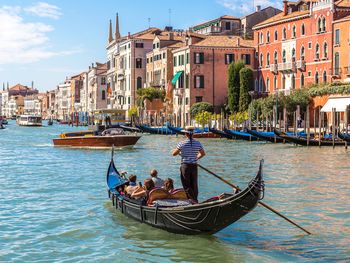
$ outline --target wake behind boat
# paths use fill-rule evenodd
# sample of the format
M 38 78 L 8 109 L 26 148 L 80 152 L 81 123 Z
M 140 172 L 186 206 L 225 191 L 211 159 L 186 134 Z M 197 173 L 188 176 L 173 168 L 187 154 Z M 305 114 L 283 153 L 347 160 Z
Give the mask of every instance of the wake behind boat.
M 176 205 L 176 200 L 168 203 L 149 205 L 144 205 L 139 202 L 124 195 L 116 189 L 118 189 L 127 182 L 120 174 L 116 168 L 112 157 L 107 173 L 107 183 L 109 196 L 114 206 L 123 214 L 138 221 L 173 233 L 190 235 L 205 234 L 213 234 L 232 224 L 247 214 L 254 209 L 263 195 L 264 187 L 262 176 L 262 160 L 260 163 L 259 171 L 253 180 L 248 184 L 247 188 L 235 194 L 222 194 L 222 198 L 212 199 L 198 204 L 180 205 Z

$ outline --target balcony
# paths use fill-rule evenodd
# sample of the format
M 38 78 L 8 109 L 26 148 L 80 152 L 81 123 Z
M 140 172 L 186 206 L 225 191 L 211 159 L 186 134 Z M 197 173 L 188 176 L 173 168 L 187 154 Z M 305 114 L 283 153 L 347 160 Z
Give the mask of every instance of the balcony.
M 274 64 L 270 64 L 270 71 L 274 73 L 274 74 L 278 74 L 278 64 L 276 63 Z
M 181 89 L 175 89 L 175 96 L 177 96 L 182 97 L 184 93 L 184 88 L 179 88 Z
M 301 59 L 303 60 L 300 60 L 296 61 L 296 67 L 298 70 L 305 71 L 306 69 L 306 64 L 305 60 Z
M 278 71 L 294 71 L 292 72 L 296 71 L 296 63 L 294 62 L 285 62 L 283 63 L 279 63 L 278 66 Z
M 331 77 L 334 78 L 340 78 L 340 76 L 342 73 L 342 72 L 341 68 L 332 68 L 330 69 L 329 70 L 329 75 L 333 76 Z
M 123 68 L 118 68 L 118 70 L 116 72 L 117 75 L 124 75 L 125 73 L 125 69 Z
M 116 97 L 123 96 L 124 98 L 125 94 L 125 90 L 116 90 L 115 93 L 115 94 Z
M 350 76 L 350 66 L 346 66 L 348 67 L 344 67 L 344 74 L 347 74 L 345 75 Z

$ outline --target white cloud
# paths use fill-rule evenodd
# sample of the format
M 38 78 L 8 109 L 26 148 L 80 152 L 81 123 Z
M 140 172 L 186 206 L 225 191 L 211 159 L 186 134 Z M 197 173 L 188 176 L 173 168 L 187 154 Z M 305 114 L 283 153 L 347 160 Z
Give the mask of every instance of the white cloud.
M 233 11 L 238 14 L 247 14 L 252 12 L 255 11 L 255 7 L 254 8 L 251 1 L 241 0 L 217 0 L 217 3 L 228 9 Z M 255 6 L 260 5 L 263 8 L 268 6 L 272 6 L 278 8 L 282 7 L 281 6 L 281 0 L 255 0 L 254 2 Z
M 36 22 L 32 23 L 25 22 L 21 16 L 21 8 L 16 6 L 11 7 L 9 6 L 0 7 L 0 64 L 6 64 L 10 63 L 17 64 L 21 64 L 28 63 L 50 58 L 55 56 L 68 55 L 79 52 L 79 50 L 59 51 L 48 51 L 49 41 L 48 33 L 53 31 L 55 29 L 50 25 Z
M 34 5 L 26 8 L 24 10 L 29 13 L 36 15 L 40 17 L 46 17 L 54 19 L 59 19 L 59 17 L 63 14 L 59 11 L 62 10 L 58 7 L 54 5 L 49 4 L 44 2 L 39 2 Z

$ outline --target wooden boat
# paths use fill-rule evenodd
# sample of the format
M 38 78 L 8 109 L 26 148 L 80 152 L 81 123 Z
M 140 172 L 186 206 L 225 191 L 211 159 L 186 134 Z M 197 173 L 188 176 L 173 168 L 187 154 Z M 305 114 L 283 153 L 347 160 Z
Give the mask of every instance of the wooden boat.
M 257 141 L 258 139 L 258 138 L 246 132 L 232 130 L 228 129 L 224 129 L 224 132 L 228 134 L 233 136 L 233 138 L 242 140 L 251 141 Z
M 124 184 L 125 180 L 119 173 L 116 168 L 112 159 L 109 165 L 107 176 L 107 181 L 109 196 L 112 201 L 113 205 L 125 215 L 138 221 L 173 233 L 190 235 L 205 234 L 213 234 L 232 224 L 247 214 L 255 208 L 258 202 L 263 197 L 264 187 L 262 176 L 262 160 L 260 163 L 259 171 L 253 180 L 248 184 L 247 188 L 235 194 L 225 194 L 224 199 L 215 200 L 192 205 L 166 207 L 168 206 L 148 206 L 140 204 L 137 200 L 131 199 L 120 194 L 117 190 L 119 186 Z
M 160 127 L 152 127 L 144 125 L 137 125 L 135 126 L 143 132 L 153 134 L 170 135 L 174 135 L 177 133 L 171 130 L 166 126 Z
M 291 136 L 284 133 L 275 129 L 274 132 L 276 135 L 282 138 L 291 143 L 304 146 L 333 146 L 333 141 L 330 139 L 325 140 L 325 139 L 318 140 L 318 139 L 311 138 L 309 139 L 309 143 L 307 142 L 307 138 L 298 136 Z M 334 146 L 343 146 L 345 145 L 344 141 L 342 141 L 337 138 L 336 140 L 335 138 Z
M 197 128 L 194 130 L 193 137 L 194 138 L 218 138 L 221 137 L 216 134 L 211 132 L 207 129 L 203 129 Z M 181 129 L 175 127 L 169 126 L 168 127 L 168 128 L 177 134 L 184 135 L 185 135 L 185 132 Z
M 349 142 L 350 142 L 350 134 L 344 134 L 340 132 L 338 132 L 338 137 L 344 141 Z
M 286 141 L 286 140 L 278 136 L 273 132 L 261 132 L 253 130 L 251 130 L 247 129 L 247 133 L 248 133 L 260 139 L 261 140 L 267 141 L 275 143 L 285 143 Z
M 79 132 L 74 132 L 62 134 L 61 133 L 60 138 L 53 139 L 54 146 L 82 147 L 86 147 L 103 148 L 115 146 L 116 147 L 123 147 L 134 146 L 140 138 L 141 136 L 134 134 L 126 134 L 120 129 L 109 129 L 104 132 L 106 133 L 98 134 L 91 130 Z M 105 132 L 109 130 L 118 130 L 117 133 L 111 133 Z

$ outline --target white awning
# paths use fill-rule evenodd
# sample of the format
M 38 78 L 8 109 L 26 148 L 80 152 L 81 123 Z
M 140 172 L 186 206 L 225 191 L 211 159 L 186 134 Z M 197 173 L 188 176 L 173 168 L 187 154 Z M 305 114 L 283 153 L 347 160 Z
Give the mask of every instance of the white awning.
M 346 110 L 346 106 L 350 105 L 350 97 L 332 97 L 330 98 L 329 98 L 325 105 L 322 107 L 321 112 L 332 112 L 332 109 L 335 108 L 336 110 L 336 112 L 343 112 Z

